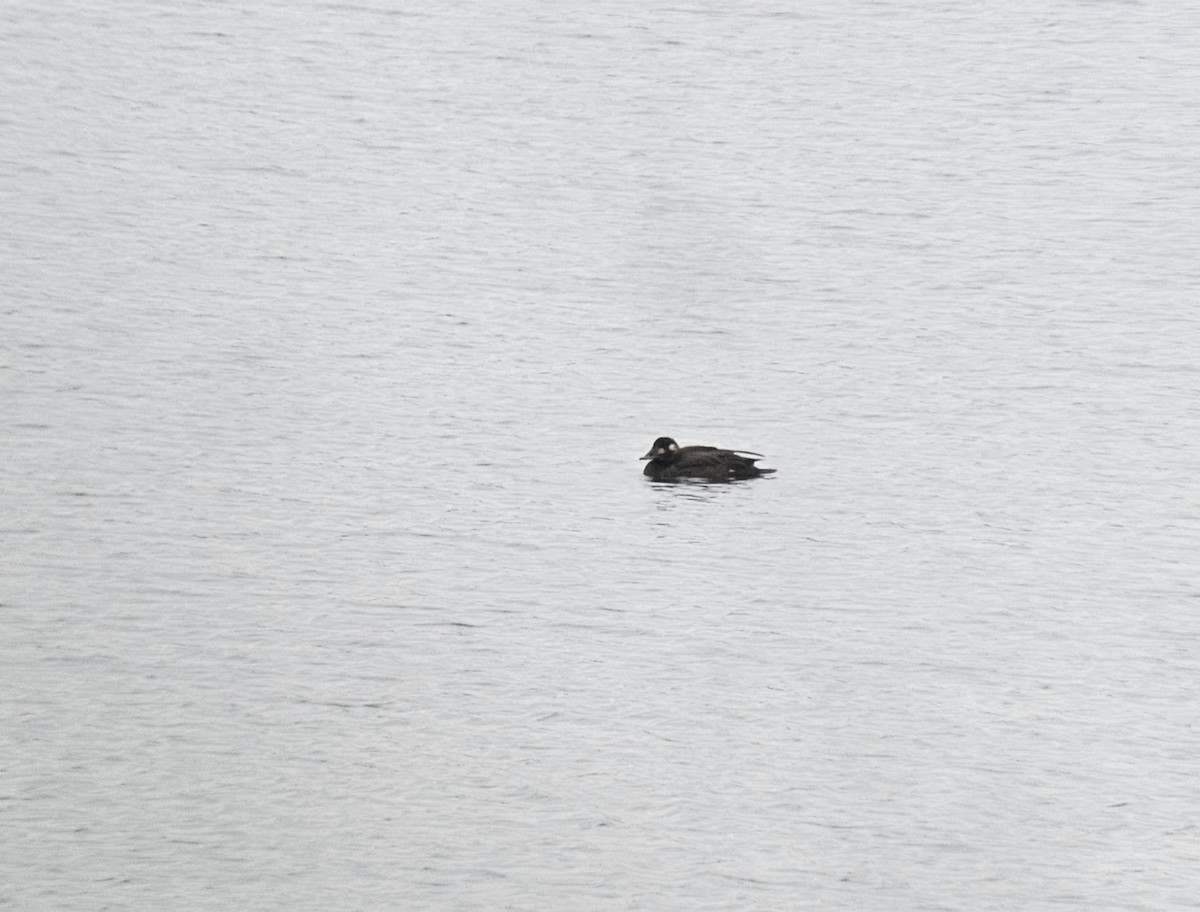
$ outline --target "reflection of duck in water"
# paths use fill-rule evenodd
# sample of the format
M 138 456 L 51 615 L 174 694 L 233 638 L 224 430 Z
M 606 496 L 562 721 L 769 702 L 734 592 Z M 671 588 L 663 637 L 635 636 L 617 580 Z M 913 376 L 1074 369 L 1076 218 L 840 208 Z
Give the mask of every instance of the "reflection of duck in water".
M 697 478 L 713 481 L 726 481 L 748 479 L 775 472 L 775 469 L 759 469 L 754 463 L 763 456 L 756 453 L 728 450 L 707 446 L 693 446 L 681 447 L 670 437 L 661 437 L 656 440 L 648 453 L 640 459 L 650 460 L 645 467 L 643 474 L 655 481 L 669 481 L 685 478 Z

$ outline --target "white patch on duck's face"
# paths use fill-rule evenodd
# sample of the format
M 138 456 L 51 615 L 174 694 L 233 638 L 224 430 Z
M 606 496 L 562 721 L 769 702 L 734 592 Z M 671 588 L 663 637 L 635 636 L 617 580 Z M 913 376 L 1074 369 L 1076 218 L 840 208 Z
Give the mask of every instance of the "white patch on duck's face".
M 680 449 L 677 443 L 672 442 L 665 448 L 664 452 L 675 452 Z

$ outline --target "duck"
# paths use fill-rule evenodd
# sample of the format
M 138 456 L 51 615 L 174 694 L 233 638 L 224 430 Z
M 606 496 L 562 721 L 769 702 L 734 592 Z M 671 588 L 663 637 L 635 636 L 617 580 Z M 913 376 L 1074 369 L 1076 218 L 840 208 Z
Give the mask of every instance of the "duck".
M 692 445 L 681 448 L 671 437 L 658 437 L 641 460 L 649 460 L 643 471 L 644 475 L 654 481 L 672 481 L 685 478 L 693 478 L 719 482 L 748 479 L 774 473 L 776 469 L 758 468 L 755 464 L 758 459 L 765 458 L 761 454 L 745 451 L 721 449 L 716 447 Z

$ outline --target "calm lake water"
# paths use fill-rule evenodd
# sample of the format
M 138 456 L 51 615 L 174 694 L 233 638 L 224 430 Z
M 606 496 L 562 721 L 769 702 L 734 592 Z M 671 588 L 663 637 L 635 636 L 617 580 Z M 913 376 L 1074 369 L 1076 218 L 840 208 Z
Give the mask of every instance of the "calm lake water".
M 1200 70 L 1194 2 L 833 3 L 283 3 L 13 2 L 0 12 L 0 779 L 0 907 L 24 910 L 1128 910 L 1195 909 L 1200 895 L 1200 218 Z M 649 484 L 637 459 L 659 435 L 762 452 L 776 476 L 727 486 Z

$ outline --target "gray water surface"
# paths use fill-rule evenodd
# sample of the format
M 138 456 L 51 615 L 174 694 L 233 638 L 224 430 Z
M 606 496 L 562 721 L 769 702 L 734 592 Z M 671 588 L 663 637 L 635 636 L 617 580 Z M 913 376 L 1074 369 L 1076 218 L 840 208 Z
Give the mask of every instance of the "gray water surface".
M 434 4 L 34 4 L 17 0 L 0 14 L 0 834 L 0 906 L 22 909 L 1164 910 L 1196 908 L 1200 887 L 1200 556 L 1200 376 L 1200 125 L 1195 3 L 930 3 Z M 773 477 L 727 486 L 649 484 L 637 459 L 658 436 L 765 452 Z

